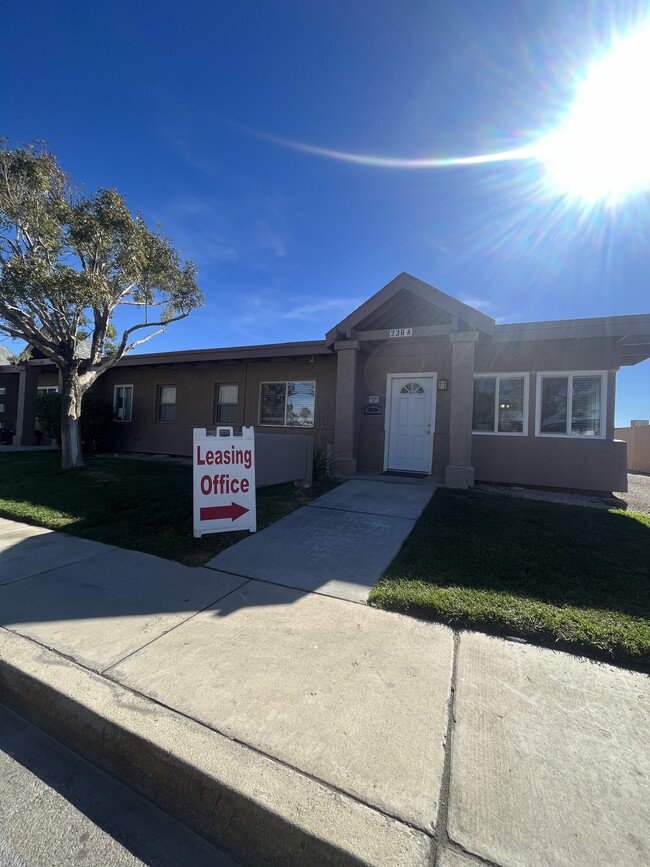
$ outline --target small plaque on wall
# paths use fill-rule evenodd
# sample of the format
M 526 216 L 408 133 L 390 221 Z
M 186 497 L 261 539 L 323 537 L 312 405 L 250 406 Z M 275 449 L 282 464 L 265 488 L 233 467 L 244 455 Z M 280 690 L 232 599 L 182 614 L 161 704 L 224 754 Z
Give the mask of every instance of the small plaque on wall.
M 379 404 L 380 400 L 380 396 L 378 395 L 369 395 L 368 398 L 368 404 Z
M 389 338 L 409 337 L 413 336 L 413 328 L 407 328 L 389 329 Z
M 364 407 L 364 414 L 371 415 L 379 415 L 383 414 L 383 408 L 376 404 L 369 404 Z

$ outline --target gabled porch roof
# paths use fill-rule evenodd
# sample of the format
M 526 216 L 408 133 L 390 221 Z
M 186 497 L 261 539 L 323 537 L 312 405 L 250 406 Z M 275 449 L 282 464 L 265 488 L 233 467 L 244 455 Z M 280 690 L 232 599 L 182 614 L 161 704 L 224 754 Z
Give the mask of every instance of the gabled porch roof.
M 409 293 L 417 301 L 422 302 L 433 310 L 437 310 L 447 315 L 453 321 L 466 323 L 469 330 L 477 330 L 489 335 L 494 334 L 495 321 L 485 314 L 405 272 L 404 271 L 331 329 L 326 335 L 325 341 L 327 345 L 333 344 L 336 340 L 353 338 L 355 329 L 375 314 L 380 313 L 381 309 L 389 307 L 391 301 L 402 293 Z M 393 327 L 402 327 L 402 322 L 395 322 Z

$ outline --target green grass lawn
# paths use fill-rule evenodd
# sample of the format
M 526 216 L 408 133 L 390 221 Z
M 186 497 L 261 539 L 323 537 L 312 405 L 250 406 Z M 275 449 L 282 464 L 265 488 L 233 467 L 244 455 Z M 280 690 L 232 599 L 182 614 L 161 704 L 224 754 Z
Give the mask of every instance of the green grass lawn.
M 536 643 L 576 652 L 650 672 L 650 516 L 636 513 L 561 505 L 475 491 L 438 490 L 390 567 L 371 592 L 370 601 L 377 606 L 482 631 L 524 638 Z
M 210 535 L 195 540 L 192 534 L 192 469 L 189 464 L 121 458 L 89 457 L 85 468 L 65 471 L 60 470 L 60 453 L 54 452 L 0 453 L 0 516 L 155 555 L 193 566 L 200 566 L 226 548 L 249 535 L 247 531 Z M 264 528 L 325 491 L 316 487 L 301 491 L 290 483 L 261 489 L 257 493 L 258 530 Z

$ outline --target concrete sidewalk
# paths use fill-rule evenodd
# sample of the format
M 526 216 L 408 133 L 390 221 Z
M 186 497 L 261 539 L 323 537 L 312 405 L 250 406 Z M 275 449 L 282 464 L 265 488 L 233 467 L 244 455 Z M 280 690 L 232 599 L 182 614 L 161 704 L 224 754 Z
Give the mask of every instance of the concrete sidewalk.
M 224 553 L 205 568 L 193 568 L 0 520 L 0 699 L 248 864 L 478 865 L 644 865 L 650 862 L 650 761 L 647 738 L 650 685 L 646 677 L 551 651 L 413 620 L 358 604 L 411 527 L 432 491 L 412 486 L 354 481 Z M 347 544 L 358 547 L 358 563 L 374 564 L 358 573 L 338 571 Z

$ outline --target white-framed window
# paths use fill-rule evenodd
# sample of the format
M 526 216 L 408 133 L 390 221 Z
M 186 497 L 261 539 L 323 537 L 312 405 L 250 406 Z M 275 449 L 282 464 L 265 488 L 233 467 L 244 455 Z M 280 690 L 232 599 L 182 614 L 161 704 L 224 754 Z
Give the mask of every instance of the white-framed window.
M 528 431 L 529 377 L 527 373 L 501 373 L 497 374 L 474 374 L 473 410 L 472 431 L 477 434 L 493 434 L 526 436 Z
M 215 415 L 214 420 L 216 424 L 226 424 L 231 425 L 236 423 L 238 400 L 238 383 L 219 383 L 215 385 Z
M 536 435 L 545 436 L 604 439 L 606 434 L 605 412 L 607 371 L 575 371 L 573 372 L 539 372 L 537 378 Z
M 56 384 L 52 386 L 37 386 L 37 395 L 43 394 L 54 393 L 59 393 L 59 388 Z
M 265 382 L 260 384 L 259 419 L 259 425 L 267 426 L 314 427 L 315 393 L 316 382 L 312 381 L 289 381 L 287 382 Z
M 161 422 L 175 422 L 176 398 L 176 385 L 157 386 L 157 420 Z
M 114 398 L 113 407 L 115 420 L 121 422 L 132 422 L 133 385 L 116 385 L 114 388 Z

